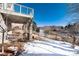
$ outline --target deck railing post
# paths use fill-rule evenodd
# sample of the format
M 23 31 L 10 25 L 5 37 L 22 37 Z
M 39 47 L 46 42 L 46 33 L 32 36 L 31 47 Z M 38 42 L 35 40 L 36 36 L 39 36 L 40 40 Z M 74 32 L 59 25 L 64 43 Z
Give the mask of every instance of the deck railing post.
M 32 14 L 34 17 L 34 9 L 32 9 Z
M 2 2 L 2 9 L 4 9 L 4 4 Z
M 14 4 L 12 4 L 12 11 L 16 11 L 14 9 Z
M 20 4 L 20 14 L 22 10 L 21 9 L 22 6 Z

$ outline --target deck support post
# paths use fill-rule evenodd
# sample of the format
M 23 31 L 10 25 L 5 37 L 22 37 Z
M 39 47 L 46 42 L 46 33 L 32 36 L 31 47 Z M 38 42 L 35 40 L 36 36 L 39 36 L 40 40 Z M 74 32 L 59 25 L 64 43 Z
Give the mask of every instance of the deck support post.
M 4 55 L 4 28 L 3 30 L 2 41 L 2 52 Z

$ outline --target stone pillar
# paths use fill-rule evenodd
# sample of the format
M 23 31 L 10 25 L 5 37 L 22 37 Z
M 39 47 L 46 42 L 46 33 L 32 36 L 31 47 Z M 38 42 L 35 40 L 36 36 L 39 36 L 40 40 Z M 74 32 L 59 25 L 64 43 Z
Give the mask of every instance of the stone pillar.
M 29 21 L 27 23 L 27 34 L 28 40 L 32 40 L 32 20 L 30 18 Z
M 32 23 L 31 21 L 30 28 L 30 40 L 32 40 Z
M 23 24 L 22 31 L 23 29 L 25 33 L 26 31 L 26 24 Z
M 7 28 L 8 31 L 11 30 L 11 22 L 8 18 L 7 22 L 8 20 L 7 25 L 7 26 L 8 30 Z
M 29 40 L 29 22 L 27 22 L 26 27 L 26 28 L 27 40 Z

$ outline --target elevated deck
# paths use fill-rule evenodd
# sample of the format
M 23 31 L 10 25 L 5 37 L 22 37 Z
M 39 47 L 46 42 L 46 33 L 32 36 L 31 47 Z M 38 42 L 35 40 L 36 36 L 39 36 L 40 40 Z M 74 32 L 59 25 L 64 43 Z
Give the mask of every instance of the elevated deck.
M 0 13 L 2 13 L 8 15 L 9 16 L 10 15 L 14 16 L 13 15 L 18 16 L 22 17 L 20 16 L 24 17 L 33 18 L 34 14 L 34 9 L 33 9 L 29 7 L 28 7 L 18 4 L 7 3 L 7 4 L 0 3 Z

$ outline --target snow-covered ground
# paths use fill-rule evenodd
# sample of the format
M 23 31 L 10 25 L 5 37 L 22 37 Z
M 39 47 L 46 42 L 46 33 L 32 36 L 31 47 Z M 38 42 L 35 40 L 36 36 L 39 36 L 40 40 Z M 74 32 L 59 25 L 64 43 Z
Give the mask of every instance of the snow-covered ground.
M 78 53 L 79 53 L 78 51 L 79 51 L 79 46 L 76 46 L 75 49 L 74 49 L 71 47 L 71 44 L 66 42 L 62 42 L 62 41 L 55 41 L 55 40 L 52 40 L 47 38 L 43 38 L 43 40 L 40 40 L 40 41 L 39 40 L 35 40 L 35 41 L 29 42 L 27 44 L 25 44 L 25 51 L 20 56 L 75 56 L 75 55 L 78 56 L 79 55 Z M 78 52 L 78 53 L 77 52 Z

